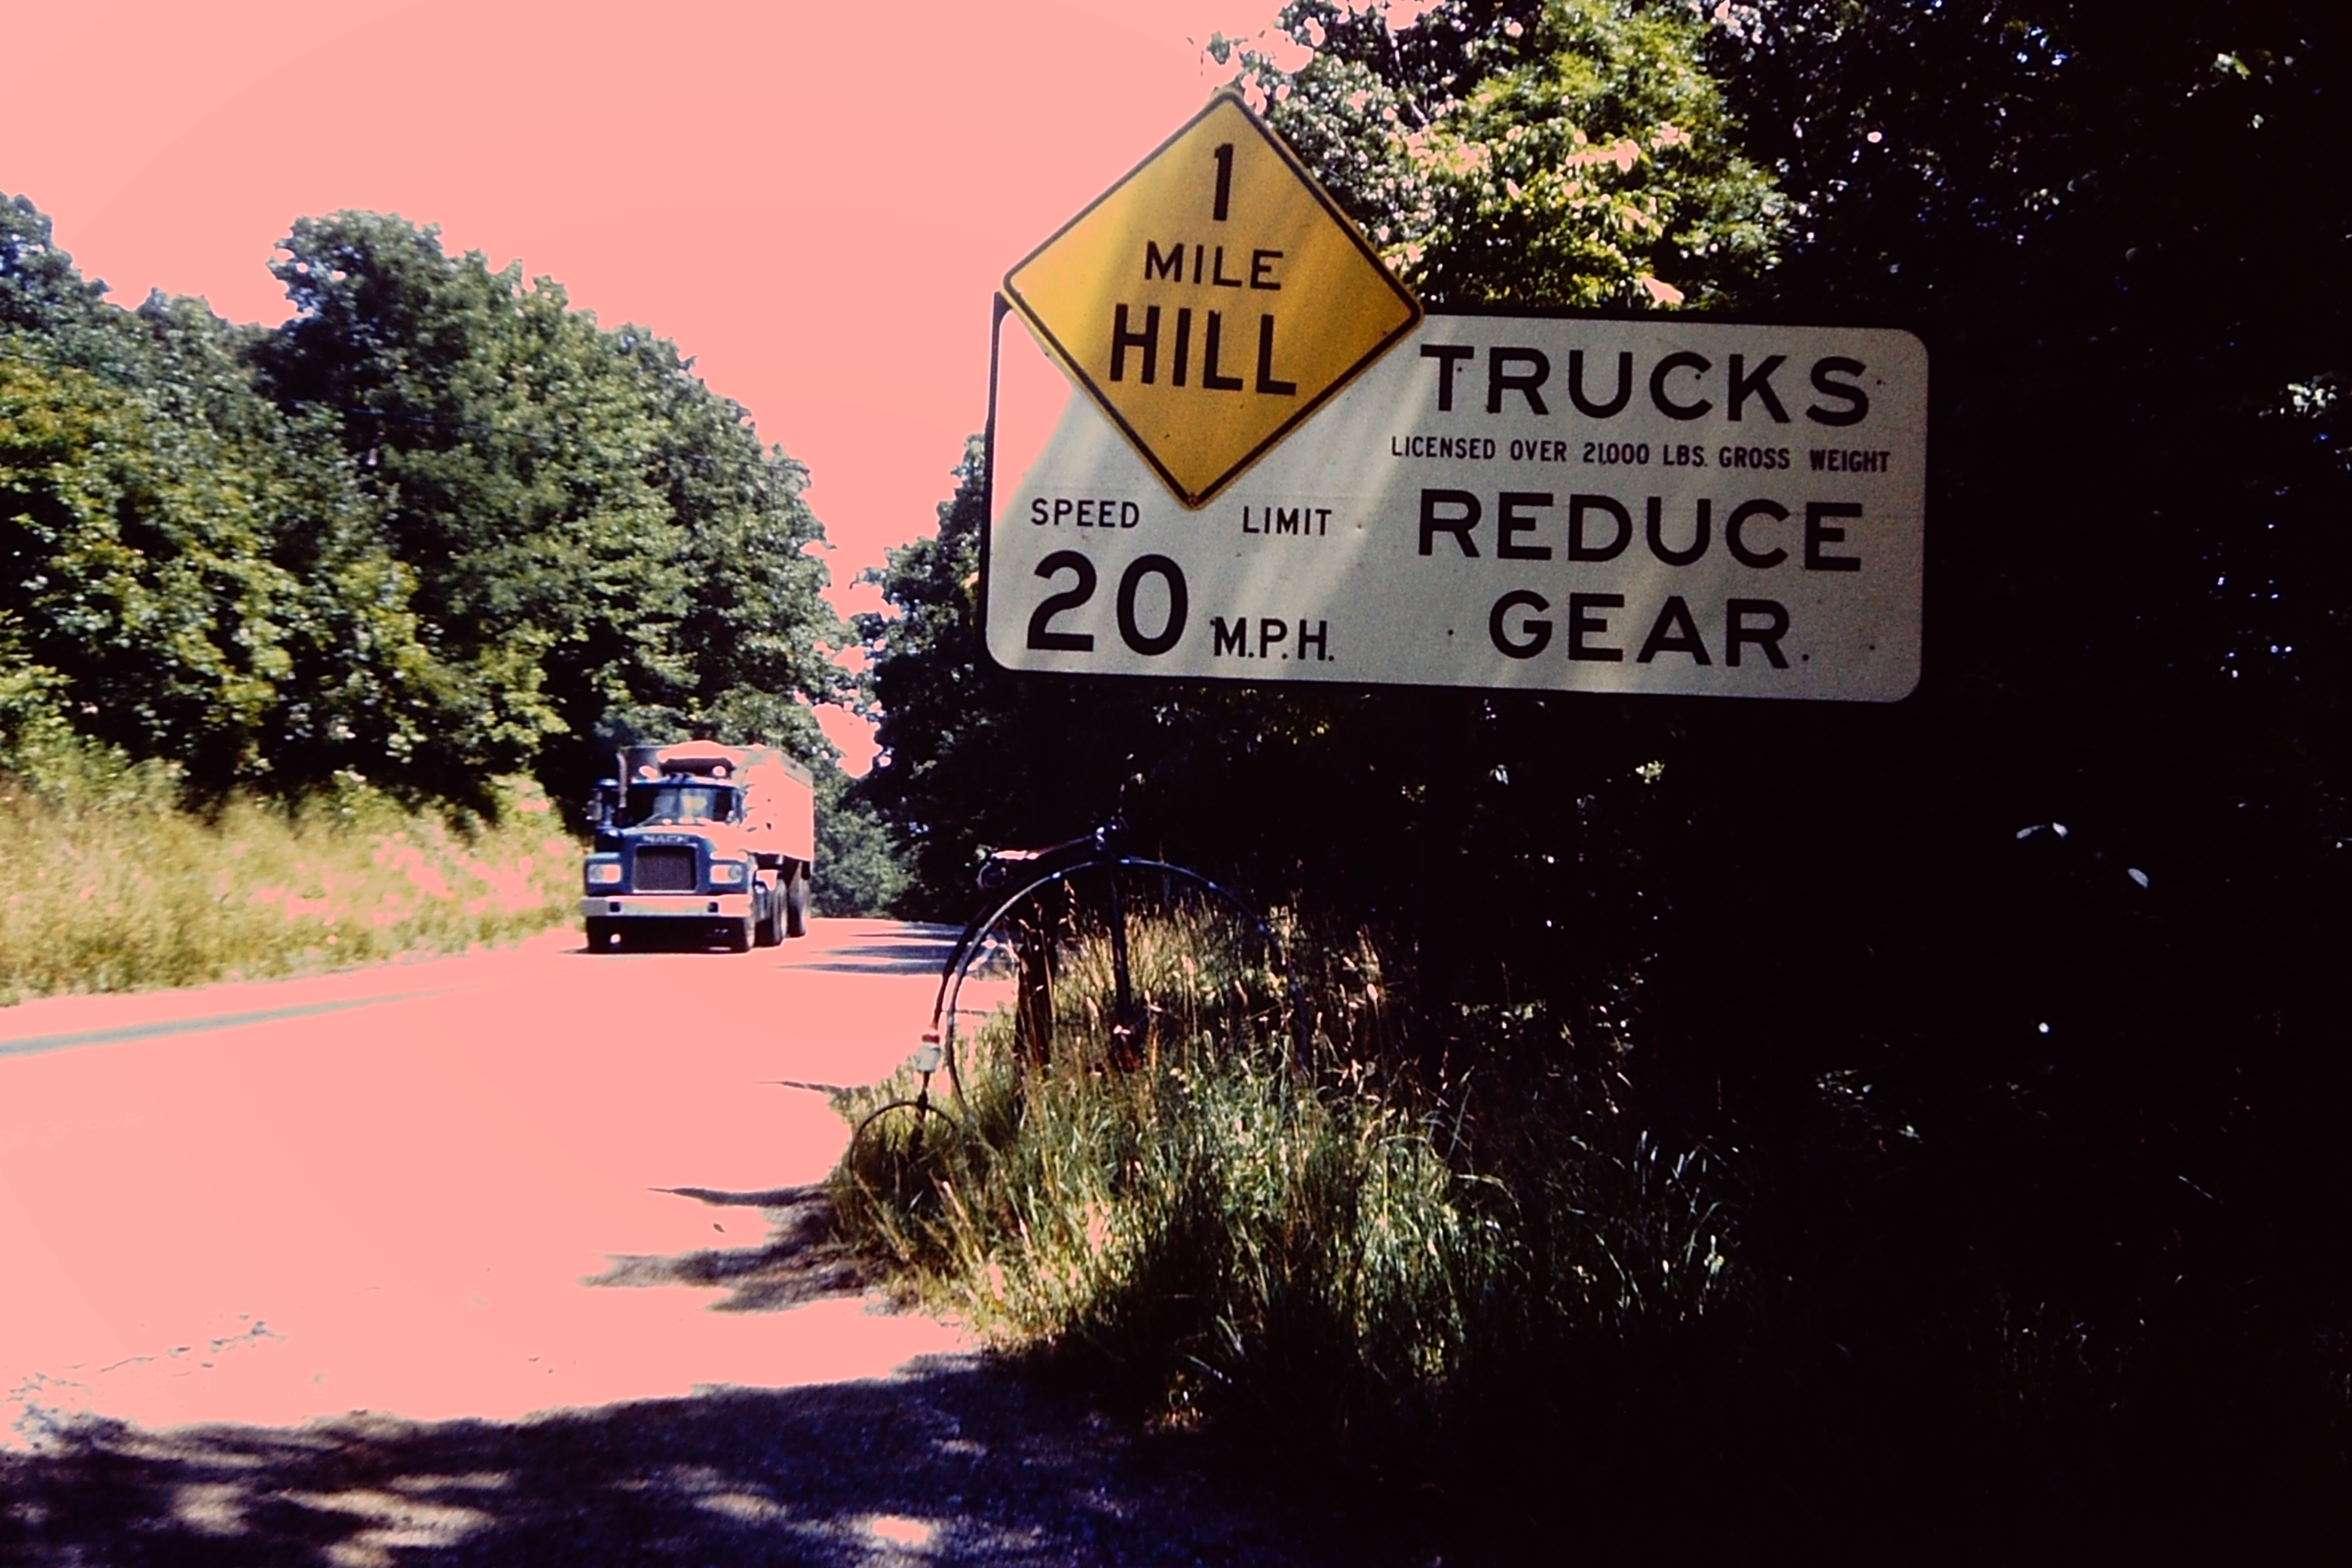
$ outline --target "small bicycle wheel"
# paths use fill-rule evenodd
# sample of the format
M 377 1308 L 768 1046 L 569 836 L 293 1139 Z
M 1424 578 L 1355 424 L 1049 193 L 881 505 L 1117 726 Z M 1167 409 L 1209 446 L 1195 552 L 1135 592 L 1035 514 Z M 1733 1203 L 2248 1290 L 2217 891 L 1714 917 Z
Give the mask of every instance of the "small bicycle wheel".
M 904 1208 L 936 1194 L 943 1177 L 941 1163 L 949 1140 L 961 1136 L 956 1119 L 927 1095 L 890 1100 L 870 1110 L 855 1127 L 843 1166 L 852 1180 L 879 1197 Z

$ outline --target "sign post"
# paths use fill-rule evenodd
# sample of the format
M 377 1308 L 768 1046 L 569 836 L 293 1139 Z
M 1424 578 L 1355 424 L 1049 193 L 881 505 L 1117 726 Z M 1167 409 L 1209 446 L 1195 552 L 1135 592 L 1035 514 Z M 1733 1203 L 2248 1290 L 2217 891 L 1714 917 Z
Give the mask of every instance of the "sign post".
M 1738 324 L 1662 312 L 1637 318 L 1423 314 L 1276 140 L 1224 94 L 1007 278 L 1007 298 L 1035 335 L 999 327 L 992 399 L 991 513 L 983 559 L 985 643 L 1011 670 L 1864 701 L 1899 701 L 1919 679 L 1927 355 L 1914 335 L 1889 329 Z
M 1010 272 L 1004 291 L 1010 301 L 1182 503 L 1198 507 L 1293 429 L 1420 320 L 1421 308 L 1286 146 L 1232 92 L 1221 92 L 1164 145 Z

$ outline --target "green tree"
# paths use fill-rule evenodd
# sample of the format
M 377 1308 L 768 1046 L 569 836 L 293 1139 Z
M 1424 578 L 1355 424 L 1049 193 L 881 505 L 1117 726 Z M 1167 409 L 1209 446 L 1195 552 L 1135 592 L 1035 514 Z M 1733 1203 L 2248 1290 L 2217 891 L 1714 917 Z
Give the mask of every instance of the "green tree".
M 814 892 L 815 912 L 829 917 L 876 917 L 888 914 L 906 890 L 908 880 L 892 831 L 871 805 L 855 793 L 855 783 L 837 765 L 817 769 L 818 845 Z
M 407 608 L 408 580 L 380 542 L 373 509 L 354 481 L 328 416 L 284 413 L 257 393 L 247 361 L 262 333 L 227 326 L 196 301 L 153 296 L 135 312 L 111 308 L 51 241 L 48 221 L 20 196 L 0 206 L 0 547 L 14 568 L 0 592 L 16 646 L 52 716 L 76 732 L 138 757 L 168 757 L 200 792 L 245 782 L 295 795 L 348 769 L 377 773 L 439 728 L 438 671 Z
M 1956 1520 L 1989 1490 L 2021 1519 L 2057 1505 L 2175 1552 L 2342 1516 L 2324 1480 L 2344 1463 L 2342 1320 L 2352 1268 L 2301 1220 L 2352 1201 L 2335 1143 L 2352 1090 L 2336 958 L 2349 937 L 2352 483 L 2341 391 L 2352 349 L 2352 187 L 2326 176 L 2352 70 L 2341 7 L 2214 0 L 2167 13 L 2078 0 L 1996 0 L 1979 7 L 1795 0 L 1712 7 L 1696 38 L 1738 147 L 1785 192 L 1784 223 L 1735 202 L 1757 244 L 1658 249 L 1595 264 L 1614 301 L 1646 274 L 1707 300 L 1691 258 L 1726 258 L 1715 288 L 1759 312 L 1916 327 L 1934 354 L 1927 672 L 1917 696 L 1891 709 L 1416 693 L 1278 698 L 1161 686 L 1097 687 L 1044 742 L 1064 777 L 1106 781 L 1141 740 L 1168 773 L 1136 811 L 1204 858 L 1242 839 L 1245 885 L 1279 890 L 1285 845 L 1321 900 L 1394 918 L 1467 1005 L 1548 1008 L 1585 1033 L 1625 1030 L 1640 1095 L 1738 1152 L 1749 1265 L 1786 1286 L 1702 1409 L 1662 1395 L 1655 1426 L 1608 1419 L 1608 1491 L 1585 1501 L 1650 1521 L 1681 1501 L 1695 1442 L 1759 1483 L 1723 1500 L 1749 1527 L 1786 1496 Z M 1281 124 L 1318 161 L 1349 208 L 1443 300 L 1541 301 L 1465 216 L 1500 189 L 1499 226 L 1522 221 L 1506 124 L 1474 159 L 1381 96 L 1402 79 L 1442 105 L 1508 104 L 1472 43 L 1525 37 L 1555 9 L 1531 3 L 1440 5 L 1411 28 L 1328 5 L 1287 13 L 1315 56 L 1286 75 L 1245 58 Z M 1066 689 L 988 670 L 954 589 L 971 561 L 945 527 L 937 549 L 892 563 L 904 631 L 872 626 L 884 703 L 929 704 L 928 730 L 1005 733 Z M 885 807 L 941 837 L 1048 799 L 1030 762 L 885 730 L 915 763 Z M 1636 142 L 1641 124 L 1575 110 L 1562 123 Z M 1533 1446 L 1528 1479 L 1558 1484 L 1554 1450 Z M 1664 26 L 1665 5 L 1610 13 Z
M 270 699 L 237 772 L 238 780 L 293 796 L 327 784 L 341 773 L 397 780 L 429 748 L 447 720 L 449 679 L 424 643 L 425 627 L 411 604 L 415 575 L 394 558 L 383 535 L 381 509 L 361 487 L 341 449 L 332 418 L 321 410 L 281 410 L 257 394 L 249 363 L 265 333 L 224 323 L 199 302 L 157 294 L 136 311 L 148 381 L 139 395 L 152 414 L 151 447 L 179 452 L 184 464 L 212 474 L 238 476 L 245 504 L 258 520 L 260 558 L 252 564 L 277 586 L 271 607 Z
M 0 612 L 29 664 L 49 673 L 78 730 L 140 755 L 176 755 L 202 776 L 226 780 L 249 766 L 286 665 L 277 613 L 296 596 L 293 582 L 268 559 L 266 529 L 247 475 L 207 440 L 191 440 L 136 398 L 72 367 L 49 368 L 11 355 L 0 358 Z
M 854 797 L 871 805 L 903 843 L 910 883 L 901 907 L 927 918 L 962 921 L 978 897 L 972 878 L 989 848 L 1053 843 L 1085 832 L 1125 805 L 1139 826 L 1195 861 L 1224 867 L 1245 863 L 1262 841 L 1240 828 L 1215 803 L 1210 769 L 1227 749 L 1267 752 L 1234 735 L 1265 721 L 1265 705 L 1244 694 L 1033 679 L 997 668 L 982 650 L 979 616 L 979 558 L 984 524 L 984 443 L 976 436 L 967 442 L 952 498 L 940 506 L 937 533 L 890 552 L 887 567 L 871 575 L 896 613 L 860 616 L 857 629 L 869 654 L 882 759 L 854 788 Z
M 831 656 L 845 634 L 823 603 L 822 531 L 803 501 L 804 470 L 760 441 L 740 407 L 713 395 L 671 345 L 636 328 L 603 331 L 553 284 L 444 254 L 431 230 L 362 213 L 298 224 L 278 268 L 298 309 L 278 330 L 230 326 L 196 301 L 155 295 L 134 312 L 113 309 L 54 244 L 47 220 L 21 196 L 0 203 L 0 637 L 11 666 L 0 692 L 0 727 L 57 725 L 137 757 L 169 758 L 199 792 L 251 784 L 291 797 L 353 774 L 413 795 L 484 805 L 492 776 L 528 768 L 565 795 L 596 774 L 614 741 L 700 731 L 831 758 L 807 705 L 844 689 Z
M 56 247 L 51 222 L 26 195 L 0 196 L 0 327 L 19 334 L 55 335 L 87 328 L 95 317 L 94 308 L 107 292 L 104 283 L 82 279 L 69 254 Z
M 297 224 L 276 267 L 297 313 L 257 353 L 267 388 L 282 407 L 331 412 L 365 494 L 381 508 L 392 554 L 415 581 L 412 604 L 447 676 L 454 719 L 438 756 L 415 758 L 417 783 L 458 796 L 480 773 L 532 767 L 559 793 L 573 794 L 615 740 L 702 727 L 829 756 L 803 704 L 836 695 L 840 679 L 826 652 L 843 635 L 823 602 L 822 531 L 802 500 L 804 472 L 752 434 L 740 407 L 710 393 L 670 344 L 631 326 L 605 331 L 545 278 L 526 288 L 519 266 L 493 274 L 479 255 L 446 257 L 435 232 L 390 216 L 351 213 Z
M 1770 177 L 1740 153 L 1720 88 L 1706 66 L 1706 25 L 1685 7 L 1587 0 L 1447 0 L 1396 30 L 1384 10 L 1323 0 L 1294 0 L 1276 25 L 1310 53 L 1303 65 L 1286 70 L 1265 49 L 1238 50 L 1244 78 L 1279 130 L 1428 303 L 1587 307 L 1720 302 L 1772 258 L 1784 210 Z M 1234 47 L 1220 37 L 1210 47 L 1219 60 L 1235 58 Z
M 904 841 L 913 883 L 908 908 L 934 918 L 960 920 L 969 912 L 977 858 L 988 847 L 1058 839 L 1081 830 L 1086 812 L 1106 810 L 1104 763 L 1118 760 L 1100 723 L 1131 727 L 1139 715 L 1132 700 L 1018 679 L 993 667 L 981 647 L 978 597 L 981 540 L 984 528 L 984 447 L 978 436 L 967 441 L 952 499 L 939 507 L 937 533 L 890 552 L 886 568 L 871 575 L 896 613 L 861 615 L 856 629 L 870 655 L 882 761 L 853 788 L 854 798 L 871 805 Z
M 1920 329 L 1936 356 L 1927 680 L 1902 711 L 1836 723 L 1711 722 L 1675 755 L 1701 774 L 1738 769 L 1741 797 L 1690 798 L 1675 932 L 1653 984 L 1657 1024 L 1698 1076 L 1728 1078 L 1759 1131 L 1771 1094 L 1784 1147 L 1832 1120 L 1801 1082 L 1868 1081 L 1921 1141 L 1905 1151 L 1826 1160 L 1805 1173 L 1821 1202 L 1774 1215 L 1790 1248 L 1843 1259 L 1838 1342 L 1959 1412 L 1981 1367 L 1921 1352 L 1921 1337 L 2021 1347 L 2038 1323 L 2069 1325 L 2066 1358 L 2023 1356 L 2042 1459 L 2084 1486 L 2273 1492 L 2273 1514 L 2310 1510 L 2284 1477 L 2341 1461 L 2340 1363 L 2316 1352 L 2352 1291 L 2342 1258 L 2295 1242 L 2295 1215 L 2352 1198 L 2330 1144 L 2352 1089 L 2336 1041 L 2352 1030 L 2332 963 L 2347 940 L 2347 797 L 2352 797 L 2352 484 L 2340 388 L 2352 351 L 2352 193 L 2321 173 L 2352 86 L 2352 42 L 2341 7 L 2286 1 L 2137 8 L 2071 0 L 2003 0 L 1967 9 L 1803 0 L 1731 11 L 1711 45 L 1759 158 L 1775 166 L 1803 218 L 1761 303 L 1790 317 L 1894 321 Z M 2231 1457 L 2198 1445 L 2218 1429 L 2263 1435 Z

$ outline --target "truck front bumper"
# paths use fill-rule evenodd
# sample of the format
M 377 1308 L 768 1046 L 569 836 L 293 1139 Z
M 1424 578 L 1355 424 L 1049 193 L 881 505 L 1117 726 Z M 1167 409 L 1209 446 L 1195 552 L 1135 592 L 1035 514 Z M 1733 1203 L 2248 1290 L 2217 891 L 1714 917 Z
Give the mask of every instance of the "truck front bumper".
M 578 910 L 583 918 L 639 920 L 707 921 L 751 918 L 754 912 L 750 893 L 704 894 L 635 894 L 582 897 Z

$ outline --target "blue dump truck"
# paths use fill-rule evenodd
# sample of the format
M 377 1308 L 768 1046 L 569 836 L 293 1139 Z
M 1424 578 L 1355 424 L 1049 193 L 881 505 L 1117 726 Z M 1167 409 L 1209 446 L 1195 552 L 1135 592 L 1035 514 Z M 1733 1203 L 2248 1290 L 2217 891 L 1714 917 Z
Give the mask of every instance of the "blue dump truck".
M 596 837 L 584 864 L 581 908 L 589 949 L 611 952 L 640 940 L 743 951 L 805 934 L 815 848 L 814 780 L 808 770 L 772 747 L 731 747 L 698 740 L 661 746 L 635 745 L 617 753 L 615 776 L 600 782 L 591 811 Z

